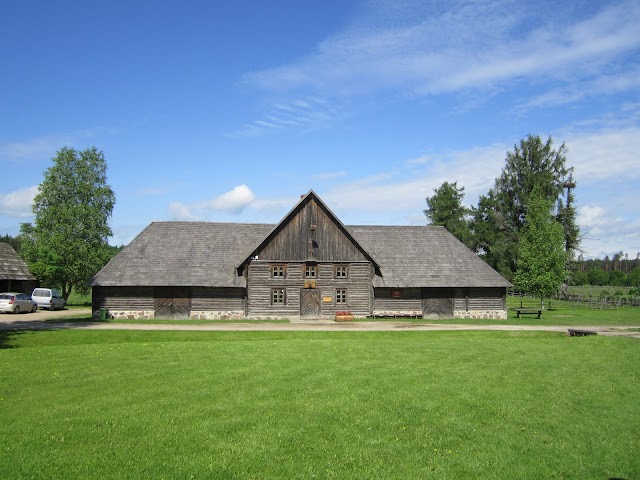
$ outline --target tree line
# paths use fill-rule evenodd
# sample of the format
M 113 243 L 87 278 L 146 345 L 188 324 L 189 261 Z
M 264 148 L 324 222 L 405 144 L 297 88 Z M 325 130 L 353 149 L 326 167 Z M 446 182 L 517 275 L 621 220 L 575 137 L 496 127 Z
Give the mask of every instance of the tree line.
M 585 271 L 577 270 L 573 271 L 571 278 L 571 285 L 581 286 L 582 285 L 609 286 L 640 287 L 640 267 L 635 267 L 627 272 L 621 269 L 612 270 L 608 271 L 600 268 L 591 268 Z

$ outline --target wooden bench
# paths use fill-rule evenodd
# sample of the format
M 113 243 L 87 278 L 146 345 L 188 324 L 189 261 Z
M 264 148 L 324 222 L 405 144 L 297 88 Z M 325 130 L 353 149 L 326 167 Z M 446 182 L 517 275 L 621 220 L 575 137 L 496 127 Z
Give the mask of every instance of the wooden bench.
M 540 307 L 540 309 L 530 308 L 515 308 L 516 314 L 516 318 L 520 318 L 521 315 L 537 315 L 537 318 L 540 319 L 543 311 Z
M 578 329 L 568 329 L 568 335 L 571 336 L 582 336 L 597 335 L 597 331 Z

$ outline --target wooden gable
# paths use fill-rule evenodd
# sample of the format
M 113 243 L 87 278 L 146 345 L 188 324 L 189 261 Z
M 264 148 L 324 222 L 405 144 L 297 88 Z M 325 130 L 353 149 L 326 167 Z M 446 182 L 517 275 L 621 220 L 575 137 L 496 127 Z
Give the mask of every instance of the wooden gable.
M 377 269 L 377 264 L 321 200 L 311 191 L 295 206 L 243 263 L 244 264 L 252 258 L 257 257 L 261 260 L 284 262 L 306 262 L 310 261 L 325 262 L 348 262 L 371 261 Z

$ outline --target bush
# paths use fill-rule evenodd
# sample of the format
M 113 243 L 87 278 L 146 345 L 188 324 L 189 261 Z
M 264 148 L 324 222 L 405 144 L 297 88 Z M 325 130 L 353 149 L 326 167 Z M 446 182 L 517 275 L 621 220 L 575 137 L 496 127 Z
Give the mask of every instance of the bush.
M 596 285 L 603 286 L 609 284 L 609 277 L 608 273 L 602 270 L 593 269 L 587 272 L 588 279 L 591 285 Z
M 580 286 L 589 284 L 589 280 L 586 272 L 572 272 L 570 279 L 570 284 L 573 286 Z

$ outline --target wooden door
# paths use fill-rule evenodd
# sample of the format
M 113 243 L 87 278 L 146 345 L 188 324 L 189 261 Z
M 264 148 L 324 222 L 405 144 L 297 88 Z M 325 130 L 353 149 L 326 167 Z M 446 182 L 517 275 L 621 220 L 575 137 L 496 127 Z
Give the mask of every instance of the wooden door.
M 300 315 L 301 319 L 315 319 L 320 318 L 320 289 L 301 289 L 300 302 Z
M 155 309 L 155 318 L 172 320 L 189 319 L 191 308 L 191 302 L 190 289 L 184 288 L 163 287 L 156 289 Z
M 453 289 L 443 288 L 435 288 L 433 289 L 423 289 L 422 296 L 422 300 L 423 318 L 428 319 L 437 319 L 452 318 L 454 306 Z

